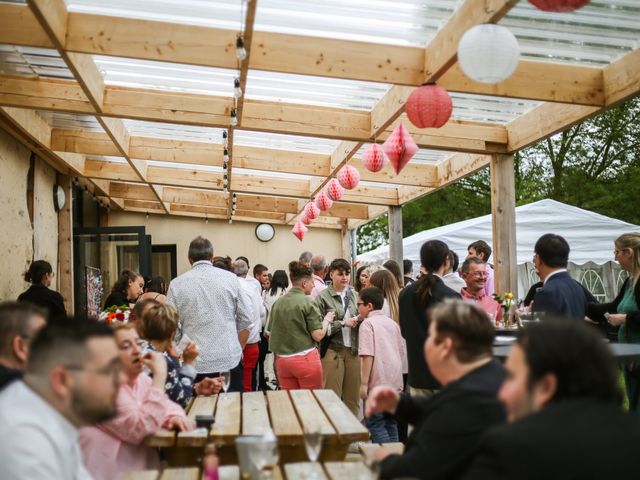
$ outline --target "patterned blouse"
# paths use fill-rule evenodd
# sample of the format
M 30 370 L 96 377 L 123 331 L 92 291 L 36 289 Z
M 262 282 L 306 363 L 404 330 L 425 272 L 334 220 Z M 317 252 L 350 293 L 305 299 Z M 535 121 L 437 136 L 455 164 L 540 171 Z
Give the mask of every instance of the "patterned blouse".
M 193 394 L 196 372 L 194 367 L 190 365 L 185 365 L 179 360 L 172 357 L 165 351 L 163 355 L 167 363 L 167 377 L 164 390 L 169 399 L 185 408 Z M 158 351 L 150 342 L 146 348 L 151 351 Z

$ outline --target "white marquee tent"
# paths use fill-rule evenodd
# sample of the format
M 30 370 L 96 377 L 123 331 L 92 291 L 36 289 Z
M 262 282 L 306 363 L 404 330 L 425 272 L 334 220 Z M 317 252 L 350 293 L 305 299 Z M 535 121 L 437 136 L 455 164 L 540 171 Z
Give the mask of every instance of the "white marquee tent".
M 617 288 L 620 279 L 619 270 L 613 261 L 613 240 L 623 233 L 633 231 L 640 231 L 640 226 L 635 225 L 548 199 L 516 207 L 516 232 L 519 294 L 523 295 L 531 283 L 537 281 L 531 262 L 535 242 L 543 233 L 555 233 L 563 236 L 571 245 L 570 270 L 574 277 L 581 281 L 597 296 L 610 297 Z M 420 232 L 403 239 L 404 258 L 411 259 L 417 269 L 420 263 L 419 254 L 420 248 L 425 241 L 433 239 L 442 240 L 463 259 L 466 255 L 468 245 L 479 238 L 492 245 L 492 227 L 491 214 Z M 381 263 L 388 258 L 388 246 L 382 246 L 358 256 L 358 261 L 366 263 Z

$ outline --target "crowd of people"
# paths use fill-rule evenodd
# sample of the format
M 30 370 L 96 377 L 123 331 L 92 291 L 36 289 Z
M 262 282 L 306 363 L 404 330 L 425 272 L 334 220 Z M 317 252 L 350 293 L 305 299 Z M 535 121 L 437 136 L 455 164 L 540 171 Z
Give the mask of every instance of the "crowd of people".
M 640 418 L 623 411 L 618 367 L 595 324 L 618 328 L 619 342 L 640 342 L 640 233 L 629 233 L 616 239 L 614 257 L 629 276 L 614 302 L 601 304 L 566 272 L 570 249 L 565 239 L 555 234 L 542 235 L 535 245 L 533 261 L 540 280 L 527 295 L 525 311 L 536 313 L 544 320 L 522 329 L 504 365 L 492 355 L 496 327 L 506 313 L 495 298 L 490 245 L 480 240 L 471 244 L 463 261 L 440 240 L 426 241 L 420 251 L 420 273 L 414 278 L 412 261 L 359 266 L 353 275 L 350 261 L 306 252 L 272 275 L 263 263 L 251 267 L 247 257 L 215 256 L 211 241 L 197 236 L 187 250 L 191 268 L 167 284 L 162 278 L 145 279 L 135 271 L 123 270 L 103 306 L 131 306 L 128 322 L 101 323 L 87 319 L 67 319 L 61 295 L 50 289 L 53 272 L 48 262 L 34 261 L 24 278 L 33 284 L 16 302 L 0 303 L 0 436 L 11 440 L 0 452 L 3 478 L 117 478 L 124 472 L 158 467 L 158 452 L 144 445 L 144 438 L 163 428 L 187 432 L 195 427 L 183 411 L 193 396 L 272 389 L 332 389 L 368 427 L 372 442 L 382 444 L 374 454 L 382 478 L 601 478 L 628 475 L 634 467 L 633 447 L 640 438 Z M 623 366 L 624 388 L 631 412 L 638 412 L 640 391 L 638 370 L 634 363 Z M 383 444 L 403 441 L 404 454 L 392 454 Z M 600 455 L 584 455 L 596 446 Z

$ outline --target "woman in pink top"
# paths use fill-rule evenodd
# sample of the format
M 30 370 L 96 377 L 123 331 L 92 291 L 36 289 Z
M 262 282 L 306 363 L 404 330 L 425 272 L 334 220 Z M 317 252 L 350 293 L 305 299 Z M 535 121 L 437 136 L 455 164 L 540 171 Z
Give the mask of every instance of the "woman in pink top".
M 83 454 L 85 466 L 95 480 L 109 480 L 118 479 L 123 473 L 133 470 L 140 470 L 158 468 L 159 460 L 155 450 L 143 444 L 144 438 L 163 428 L 185 431 L 194 429 L 193 422 L 185 417 L 184 409 L 168 399 L 164 392 L 167 370 L 166 362 L 161 353 L 151 352 L 141 356 L 141 342 L 133 323 L 117 325 L 115 334 L 125 379 L 118 393 L 117 402 L 118 414 L 113 420 L 80 430 L 79 441 Z M 149 368 L 153 378 L 142 372 L 143 365 Z

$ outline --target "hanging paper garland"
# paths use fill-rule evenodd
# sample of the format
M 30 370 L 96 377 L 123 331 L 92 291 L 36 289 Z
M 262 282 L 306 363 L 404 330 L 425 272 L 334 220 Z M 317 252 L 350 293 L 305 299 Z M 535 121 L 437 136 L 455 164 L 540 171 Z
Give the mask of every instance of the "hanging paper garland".
M 366 147 L 362 155 L 362 160 L 365 168 L 370 171 L 375 173 L 381 170 L 386 164 L 388 160 L 382 147 L 374 143 Z
M 448 92 L 443 88 L 435 84 L 429 84 L 418 87 L 414 90 L 409 97 L 405 105 L 404 110 L 412 124 L 419 128 L 439 128 L 446 124 L 451 115 L 453 107 L 452 100 Z
M 402 123 L 399 123 L 392 133 L 383 144 L 382 148 L 397 174 L 402 170 L 418 150 L 418 146 L 412 138 L 407 130 Z
M 354 189 L 358 184 L 360 180 L 360 175 L 358 170 L 354 167 L 350 165 L 345 165 L 338 173 L 337 178 L 339 182 L 342 187 L 348 190 Z
M 332 208 L 333 202 L 331 198 L 327 195 L 327 191 L 323 190 L 316 196 L 315 203 L 319 210 L 324 211 L 328 210 Z
M 313 220 L 317 219 L 320 214 L 320 210 L 314 202 L 309 202 L 305 205 L 304 209 L 304 213 L 308 219 Z
M 584 6 L 590 2 L 590 0 L 529 0 L 529 2 L 541 10 L 551 12 L 572 12 Z
M 329 181 L 327 185 L 326 190 L 327 195 L 331 200 L 338 201 L 342 198 L 344 191 L 343 187 L 340 184 L 337 179 L 334 178 Z
M 291 231 L 301 242 L 304 238 L 305 234 L 308 230 L 306 226 L 300 221 L 298 221 L 293 227 Z
M 312 222 L 312 220 L 307 217 L 306 214 L 303 213 L 301 216 L 300 221 L 305 225 L 310 225 Z
M 473 80 L 483 83 L 498 83 L 510 77 L 517 67 L 520 54 L 517 39 L 508 28 L 500 25 L 490 24 L 480 24 L 466 31 L 459 42 L 458 49 L 458 61 L 461 68 L 466 75 Z

